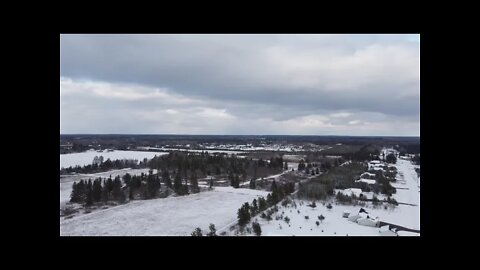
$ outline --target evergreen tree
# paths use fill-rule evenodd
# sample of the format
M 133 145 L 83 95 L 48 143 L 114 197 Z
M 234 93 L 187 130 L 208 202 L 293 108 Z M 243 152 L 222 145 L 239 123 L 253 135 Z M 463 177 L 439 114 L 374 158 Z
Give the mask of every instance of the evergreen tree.
M 124 181 L 127 186 L 130 187 L 131 182 L 131 178 L 132 178 L 130 174 L 128 173 L 124 175 L 123 178 Z
M 261 229 L 260 224 L 256 222 L 253 222 L 252 225 L 253 230 L 256 236 L 260 236 L 262 232 Z
M 123 192 L 122 190 L 122 186 L 121 182 L 119 178 L 115 178 L 114 182 L 113 180 L 112 196 L 113 200 L 117 201 L 121 201 L 122 199 Z
M 251 217 L 250 214 L 250 208 L 248 202 L 247 202 L 237 211 L 238 221 L 239 225 L 243 227 L 243 226 L 249 222 Z
M 250 213 L 252 217 L 256 215 L 258 212 L 258 208 L 257 201 L 255 198 L 252 202 L 252 204 L 250 208 Z
M 101 183 L 101 179 L 96 179 L 93 184 L 93 201 L 95 202 L 99 202 L 101 199 L 101 194 L 102 190 Z
M 284 166 L 284 170 L 288 170 L 288 165 L 287 161 L 285 161 Z
M 269 193 L 267 194 L 267 198 L 266 200 L 267 206 L 271 206 L 274 205 L 274 202 L 271 194 L 273 193 Z
M 280 193 L 280 189 L 278 188 L 275 180 L 273 180 L 271 187 L 272 192 L 269 195 L 271 195 L 270 205 L 271 205 L 277 204 L 281 197 Z M 267 197 L 267 202 L 268 200 L 268 196 Z
M 179 195 L 183 195 L 183 188 L 180 174 L 178 171 L 175 177 L 174 182 L 173 188 L 174 186 L 174 191 Z
M 250 189 L 256 189 L 256 183 L 254 178 L 252 178 L 249 185 L 250 187 Z
M 86 195 L 86 206 L 91 206 L 93 203 L 93 194 L 92 183 L 90 179 L 87 185 L 86 186 L 86 191 L 85 189 Z
M 169 173 L 168 174 L 168 170 L 165 170 L 163 174 L 162 179 L 165 184 L 168 188 L 172 188 L 172 184 Z
M 113 181 L 111 177 L 110 175 L 110 177 L 106 182 L 106 187 L 109 194 L 113 191 Z
M 266 209 L 267 208 L 267 204 L 265 198 L 261 197 L 259 197 L 258 200 L 258 205 L 259 211 L 262 211 Z
M 235 187 L 235 178 L 232 171 L 230 171 L 228 178 L 230 182 L 230 185 L 233 187 Z
M 109 196 L 108 188 L 107 187 L 105 179 L 103 182 L 102 194 L 101 192 L 102 201 L 105 203 L 110 199 Z
M 240 180 L 238 175 L 239 174 L 235 175 L 234 180 L 234 188 L 239 188 Z
M 83 201 L 83 200 L 80 188 L 80 184 L 77 184 L 75 181 L 72 186 L 72 190 L 70 198 L 70 202 L 75 203 L 82 203 Z
M 206 236 L 217 236 L 216 233 L 216 229 L 214 224 L 210 224 L 209 227 L 210 232 L 206 234 L 208 235 Z
M 298 167 L 299 172 L 300 170 L 304 170 L 305 168 L 305 164 L 303 159 L 299 162 Z
M 149 175 L 147 178 L 147 197 L 150 198 L 154 198 L 157 196 L 161 186 L 160 185 L 160 180 L 157 174 L 155 177 L 153 174 L 149 174 Z
M 190 182 L 191 186 L 192 193 L 198 193 L 200 191 L 199 188 L 198 184 L 197 175 L 192 173 L 191 176 Z
M 198 227 L 191 233 L 191 236 L 203 236 L 201 229 Z
M 319 168 L 317 166 L 316 170 L 316 174 L 320 174 Z

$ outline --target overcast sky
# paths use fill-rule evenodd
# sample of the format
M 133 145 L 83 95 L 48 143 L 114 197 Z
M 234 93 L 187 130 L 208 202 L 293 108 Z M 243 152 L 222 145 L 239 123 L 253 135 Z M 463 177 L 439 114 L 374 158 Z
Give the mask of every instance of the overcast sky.
M 61 35 L 60 68 L 60 134 L 83 133 L 160 134 L 263 134 L 318 135 L 367 135 L 420 136 L 420 72 L 419 35 Z

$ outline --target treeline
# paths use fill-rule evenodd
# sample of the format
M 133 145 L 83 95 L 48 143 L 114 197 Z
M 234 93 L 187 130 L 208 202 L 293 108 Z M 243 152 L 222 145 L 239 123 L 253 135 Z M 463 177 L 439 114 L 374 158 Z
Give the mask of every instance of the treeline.
M 272 192 L 267 195 L 266 199 L 263 197 L 259 197 L 258 200 L 254 199 L 251 204 L 247 202 L 243 204 L 241 208 L 237 210 L 238 223 L 241 228 L 247 224 L 254 216 L 270 207 L 275 205 L 283 199 L 288 195 L 294 192 L 294 183 L 290 182 L 282 185 L 277 185 L 274 179 L 271 188 Z
M 88 181 L 82 180 L 78 183 L 74 182 L 73 184 L 70 202 L 77 203 L 81 203 L 89 206 L 95 203 L 102 202 L 106 203 L 110 201 L 115 201 L 121 203 L 127 202 L 127 197 L 129 200 L 138 199 L 150 199 L 158 197 L 161 195 L 161 180 L 158 174 L 154 175 L 151 170 L 148 175 L 143 173 L 140 175 L 134 175 L 132 176 L 128 173 L 122 177 L 116 176 L 113 180 L 111 177 L 107 179 L 98 178 L 93 181 L 90 178 Z M 182 190 L 178 192 L 183 194 L 185 189 L 182 184 L 180 185 Z M 168 190 L 166 187 L 164 195 L 168 195 Z M 170 181 L 170 186 L 172 185 Z
M 325 172 L 329 170 L 333 167 L 337 167 L 338 166 L 344 162 L 344 158 L 337 158 L 332 161 L 332 162 L 328 161 L 320 162 L 321 163 L 314 162 L 310 162 L 307 158 L 304 162 L 303 158 L 299 163 L 297 167 L 298 171 L 303 171 L 307 174 L 315 175 L 316 174 L 320 174 L 320 172 Z
M 112 160 L 108 159 L 104 162 L 102 157 L 102 159 L 98 159 L 98 161 L 94 163 L 88 165 L 82 166 L 78 166 L 73 167 L 71 166 L 67 168 L 62 168 L 60 171 L 61 174 L 76 173 L 88 174 L 93 173 L 103 172 L 116 169 L 133 168 L 131 169 L 146 168 L 145 160 L 138 162 L 138 160 L 134 160 L 122 159 L 112 161 Z
M 176 171 L 188 177 L 193 174 L 203 178 L 208 176 L 221 175 L 227 175 L 232 186 L 238 186 L 240 180 L 245 181 L 250 177 L 256 178 L 263 177 L 280 172 L 284 166 L 284 162 L 282 157 L 273 157 L 268 160 L 261 159 L 257 160 L 243 158 L 239 158 L 235 155 L 217 154 L 210 155 L 208 152 L 194 153 L 170 152 L 169 154 L 155 157 L 147 162 L 147 166 L 151 169 L 155 169 L 163 171 Z
M 355 204 L 359 202 L 357 201 L 372 201 L 373 205 L 378 205 L 383 203 L 381 202 L 390 203 L 388 204 L 398 205 L 398 203 L 395 199 L 390 196 L 387 197 L 384 201 L 380 201 L 377 196 L 373 195 L 372 199 L 368 199 L 364 196 L 361 194 L 357 197 L 353 192 L 350 196 L 344 194 L 340 192 L 338 192 L 335 197 L 338 202 L 345 204 Z

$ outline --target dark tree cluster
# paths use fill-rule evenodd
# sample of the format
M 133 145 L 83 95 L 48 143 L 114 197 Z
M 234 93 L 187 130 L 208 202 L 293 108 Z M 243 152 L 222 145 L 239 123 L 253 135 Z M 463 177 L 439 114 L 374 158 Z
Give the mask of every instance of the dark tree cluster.
M 93 181 L 90 179 L 87 181 L 81 180 L 78 184 L 75 182 L 73 183 L 71 197 L 70 202 L 79 203 L 85 204 L 86 206 L 90 206 L 94 203 L 100 202 L 117 201 L 121 203 L 125 202 L 126 196 L 123 191 L 121 182 L 120 177 L 116 177 L 113 181 L 110 177 L 108 180 L 104 180 L 102 185 L 102 179 L 98 178 Z
M 161 186 L 159 175 L 153 175 L 152 171 L 147 175 L 143 173 L 140 176 L 127 174 L 123 176 L 123 179 L 118 176 L 113 179 L 111 177 L 107 179 L 97 178 L 92 183 L 91 178 L 87 181 L 82 180 L 78 183 L 74 182 L 73 184 L 70 202 L 79 203 L 83 203 L 87 206 L 94 204 L 92 203 L 115 201 L 122 203 L 126 201 L 128 195 L 128 199 L 135 199 L 135 197 L 142 199 L 147 199 L 156 198 L 159 194 Z M 134 195 L 138 193 L 138 197 Z
M 387 163 L 391 163 L 395 164 L 397 160 L 396 156 L 392 153 L 390 155 L 389 153 L 386 157 L 386 161 Z
M 276 205 L 279 202 L 294 191 L 294 183 L 290 182 L 282 185 L 278 185 L 274 180 L 271 187 L 272 192 L 268 194 L 266 199 L 263 197 L 259 197 L 258 200 L 254 199 L 251 204 L 247 203 L 243 204 L 241 208 L 237 212 L 238 222 L 241 227 L 248 223 L 252 217 L 272 206 Z

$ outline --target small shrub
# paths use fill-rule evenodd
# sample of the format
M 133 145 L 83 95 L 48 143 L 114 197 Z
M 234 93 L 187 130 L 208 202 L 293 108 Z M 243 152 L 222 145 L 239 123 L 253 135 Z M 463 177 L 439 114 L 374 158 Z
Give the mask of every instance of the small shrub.
M 63 215 L 67 216 L 72 214 L 78 211 L 76 210 L 72 207 L 65 207 L 62 212 L 63 214 Z
M 325 218 L 323 215 L 322 215 L 318 216 L 318 218 L 322 223 Z
M 332 205 L 330 203 L 326 206 L 327 208 L 328 209 L 332 209 Z
M 201 230 L 198 226 L 191 234 L 191 236 L 201 236 L 203 235 Z
M 316 221 L 316 225 L 319 226 L 320 222 L 318 221 Z
M 306 218 L 308 221 L 309 217 L 310 216 L 305 216 L 305 220 Z
M 209 226 L 210 232 L 206 234 L 208 235 L 206 236 L 216 236 L 216 229 L 214 224 L 210 224 Z

